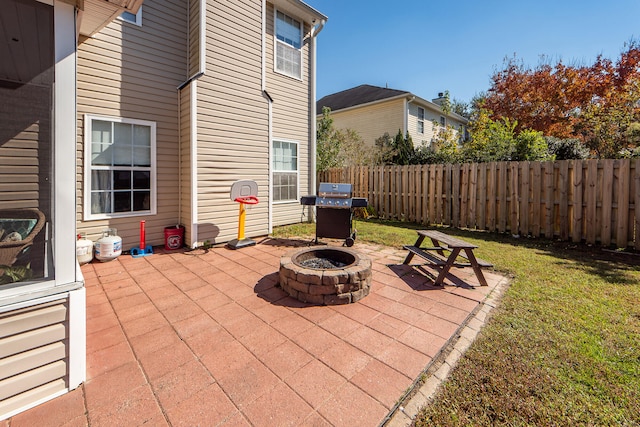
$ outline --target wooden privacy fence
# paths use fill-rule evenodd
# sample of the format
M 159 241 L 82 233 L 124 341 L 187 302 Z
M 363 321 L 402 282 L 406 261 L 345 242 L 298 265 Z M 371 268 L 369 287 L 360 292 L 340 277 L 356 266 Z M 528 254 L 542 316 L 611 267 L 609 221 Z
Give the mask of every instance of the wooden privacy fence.
M 335 169 L 319 173 L 317 182 L 347 182 L 353 185 L 354 197 L 366 197 L 379 217 L 419 223 L 504 232 L 526 236 L 554 238 L 624 248 L 631 245 L 640 250 L 640 159 L 573 160 L 550 162 L 497 162 L 454 165 L 364 166 Z

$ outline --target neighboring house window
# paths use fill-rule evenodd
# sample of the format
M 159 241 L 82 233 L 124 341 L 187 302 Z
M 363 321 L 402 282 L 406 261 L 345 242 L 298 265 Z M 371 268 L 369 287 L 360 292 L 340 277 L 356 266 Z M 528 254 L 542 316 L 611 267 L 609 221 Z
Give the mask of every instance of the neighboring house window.
M 444 116 L 440 116 L 440 125 L 444 127 L 446 126 L 446 118 Z
M 273 161 L 272 165 L 273 169 L 273 201 L 297 201 L 298 197 L 297 193 L 298 187 L 298 144 L 293 142 L 277 141 L 273 141 Z
M 126 11 L 121 14 L 120 18 L 125 21 L 139 26 L 142 26 L 142 7 L 141 5 L 136 14 L 134 14 Z
M 300 79 L 302 78 L 302 53 L 301 49 L 302 43 L 302 23 L 279 11 L 276 11 L 276 39 L 275 70 L 288 76 Z
M 419 134 L 423 134 L 424 132 L 424 124 L 425 112 L 424 108 L 420 107 L 418 107 L 418 119 L 417 130 Z
M 119 118 L 111 118 L 85 115 L 85 219 L 96 219 L 147 214 L 155 214 L 156 208 L 155 168 L 156 136 L 156 122 Z

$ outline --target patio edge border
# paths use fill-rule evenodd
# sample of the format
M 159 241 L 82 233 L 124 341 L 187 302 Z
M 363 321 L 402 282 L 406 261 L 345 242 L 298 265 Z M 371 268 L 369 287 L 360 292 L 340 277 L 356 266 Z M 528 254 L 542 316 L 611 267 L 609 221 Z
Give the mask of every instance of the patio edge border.
M 484 300 L 474 309 L 460 326 L 454 335 L 424 369 L 379 425 L 379 427 L 407 427 L 411 425 L 422 408 L 430 403 L 443 382 L 447 379 L 449 374 L 466 351 L 475 340 L 501 299 L 505 291 L 511 283 L 511 278 L 504 277 Z

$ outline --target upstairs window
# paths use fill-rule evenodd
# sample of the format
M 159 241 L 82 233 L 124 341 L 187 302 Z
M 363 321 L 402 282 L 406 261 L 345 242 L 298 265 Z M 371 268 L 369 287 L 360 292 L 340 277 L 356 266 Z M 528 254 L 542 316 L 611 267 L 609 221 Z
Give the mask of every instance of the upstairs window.
M 440 125 L 443 127 L 447 126 L 446 125 L 446 118 L 444 116 L 440 116 Z
M 86 158 L 85 191 L 85 220 L 148 214 L 155 214 L 156 189 L 155 184 L 155 170 L 156 128 L 155 122 L 117 118 L 110 118 L 85 115 Z
M 277 10 L 276 15 L 276 36 L 275 71 L 298 79 L 302 79 L 302 26 L 301 22 Z
M 418 114 L 417 131 L 420 135 L 424 133 L 424 124 L 425 112 L 424 108 L 420 107 L 418 107 Z

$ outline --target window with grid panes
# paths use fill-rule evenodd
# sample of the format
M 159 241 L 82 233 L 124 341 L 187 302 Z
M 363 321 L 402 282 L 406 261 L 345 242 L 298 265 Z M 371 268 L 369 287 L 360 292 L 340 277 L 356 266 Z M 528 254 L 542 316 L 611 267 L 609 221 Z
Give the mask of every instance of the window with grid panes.
M 273 141 L 273 147 L 272 168 L 273 186 L 272 184 L 273 194 L 273 200 L 276 202 L 289 201 L 298 201 L 298 144 L 293 142 L 277 141 Z
M 85 219 L 95 219 L 155 213 L 155 148 L 156 124 L 152 122 L 120 118 L 108 118 L 86 115 L 86 143 L 88 170 L 85 176 Z

